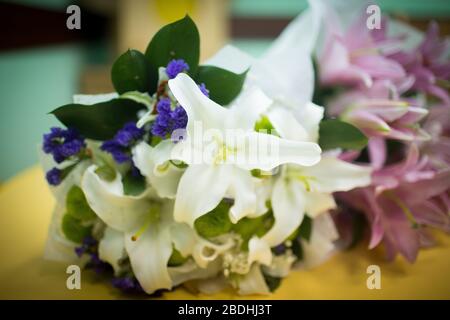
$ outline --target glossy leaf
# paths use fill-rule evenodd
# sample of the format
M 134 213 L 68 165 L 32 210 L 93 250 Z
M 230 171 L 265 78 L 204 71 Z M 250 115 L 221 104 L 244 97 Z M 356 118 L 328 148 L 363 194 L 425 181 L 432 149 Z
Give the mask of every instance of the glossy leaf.
M 147 58 L 140 52 L 136 50 L 128 50 L 117 59 L 113 65 L 111 72 L 111 78 L 115 89 L 120 94 L 131 91 L 147 92 L 150 88 L 150 69 Z
M 204 83 L 209 92 L 210 99 L 223 106 L 229 104 L 241 91 L 247 72 L 241 74 L 237 74 L 221 68 L 213 66 L 199 66 L 195 79 L 198 84 Z
M 325 150 L 338 148 L 360 150 L 364 148 L 367 144 L 368 140 L 366 136 L 358 129 L 352 125 L 348 123 L 338 120 L 333 119 L 331 120 L 325 120 L 320 123 L 319 134 L 319 144 L 322 149 Z
M 113 99 L 109 101 L 91 105 L 73 104 L 67 104 L 56 109 L 51 112 L 54 115 L 67 127 L 71 127 L 77 129 L 80 134 L 87 138 L 95 140 L 107 140 L 112 138 L 118 130 L 122 128 L 125 123 L 129 121 L 137 121 L 137 112 L 143 108 L 143 105 L 128 99 Z

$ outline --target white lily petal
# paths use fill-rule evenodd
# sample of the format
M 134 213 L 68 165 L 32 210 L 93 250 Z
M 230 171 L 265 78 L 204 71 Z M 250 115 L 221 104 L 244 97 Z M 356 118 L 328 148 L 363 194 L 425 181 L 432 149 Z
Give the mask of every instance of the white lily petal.
M 336 204 L 332 195 L 333 194 L 328 193 L 316 192 L 312 191 L 307 193 L 305 200 L 306 201 L 305 206 L 305 210 L 307 215 L 314 218 L 323 213 L 336 207 Z
M 304 50 L 310 54 L 312 54 L 318 38 L 321 24 L 321 20 L 323 13 L 323 5 L 318 1 L 314 0 L 312 1 L 308 1 L 310 7 L 304 11 L 293 20 L 283 31 L 273 43 L 266 53 L 266 57 L 270 58 L 287 51 L 294 51 L 300 49 Z
M 254 262 L 258 262 L 263 265 L 269 266 L 272 262 L 272 253 L 270 247 L 267 242 L 261 239 L 254 235 L 250 240 L 248 244 L 249 253 L 248 260 L 249 266 Z
M 236 167 L 237 168 L 233 168 L 233 174 L 228 192 L 234 200 L 234 204 L 230 209 L 230 219 L 233 223 L 237 223 L 241 219 L 256 212 L 256 203 L 257 199 L 256 197 L 255 186 L 250 172 Z
M 74 251 L 76 244 L 66 239 L 64 235 L 62 234 L 61 225 L 62 218 L 65 213 L 65 204 L 57 203 L 54 209 L 45 246 L 44 253 L 44 257 L 46 260 L 64 262 L 71 263 L 80 262 Z
M 172 280 L 172 285 L 175 286 L 190 280 L 206 279 L 214 277 L 221 271 L 222 265 L 219 260 L 214 261 L 205 268 L 200 268 L 194 261 L 190 260 L 184 264 L 180 266 L 176 267 L 168 267 L 169 274 Z
M 251 218 L 255 218 L 267 213 L 268 209 L 267 205 L 267 201 L 270 200 L 271 195 L 272 191 L 272 179 L 267 178 L 257 179 L 255 178 L 254 180 L 257 199 L 256 209 L 254 214 L 249 214 L 248 217 Z
M 285 241 L 300 225 L 304 217 L 305 199 L 304 190 L 301 184 L 294 180 L 289 180 L 281 176 L 276 181 L 273 189 L 272 198 L 272 205 L 275 221 L 271 229 L 261 238 L 269 243 L 268 244 L 272 247 L 276 246 Z
M 146 293 L 150 294 L 159 289 L 170 289 L 172 286 L 172 281 L 169 274 L 167 265 L 172 252 L 172 241 L 167 224 L 162 223 L 149 226 L 145 232 L 139 236 L 135 242 L 131 239 L 135 232 L 125 234 L 125 245 L 130 261 L 134 273 L 139 282 Z
M 280 165 L 289 163 L 298 164 L 304 166 L 310 166 L 315 164 L 320 161 L 321 149 L 316 143 L 289 140 L 280 138 L 273 135 L 254 132 L 247 132 L 241 139 L 237 139 L 236 152 L 236 164 L 245 169 L 260 169 L 265 171 L 269 171 Z
M 302 240 L 303 258 L 301 265 L 307 268 L 310 268 L 319 265 L 332 255 L 336 248 L 333 242 L 339 238 L 335 225 L 330 215 L 327 213 L 319 216 L 313 220 L 311 236 L 308 242 Z
M 216 244 L 201 238 L 199 238 L 194 248 L 192 256 L 197 264 L 200 268 L 206 268 L 209 264 L 217 259 L 220 255 L 235 245 L 233 239 L 229 238 L 225 243 L 221 244 Z
M 324 108 L 315 104 L 311 102 L 307 102 L 302 108 L 295 110 L 295 114 L 296 118 L 299 123 L 305 130 L 308 134 L 307 141 L 316 142 L 318 141 L 319 131 L 319 124 L 322 119 L 324 115 Z
M 98 249 L 99 253 L 99 258 L 103 261 L 107 262 L 113 267 L 115 275 L 118 275 L 120 271 L 119 262 L 123 257 L 124 259 L 125 251 L 124 234 L 109 227 L 107 227 L 104 232 L 103 238 L 100 240 Z
M 127 196 L 123 194 L 123 186 L 121 180 L 121 176 L 118 172 L 115 179 L 110 182 L 102 180 L 95 172 L 98 166 L 92 165 L 86 170 L 82 180 L 82 189 L 89 205 L 97 215 L 101 219 L 109 226 L 117 230 L 126 232 L 137 228 L 142 225 L 149 208 L 149 200 L 147 191 L 138 196 Z
M 204 95 L 200 90 L 195 82 L 185 73 L 179 73 L 176 78 L 172 79 L 168 82 L 171 91 L 181 106 L 185 109 L 188 116 L 188 122 L 187 129 L 190 134 L 192 132 L 195 121 L 200 121 L 205 129 L 210 128 L 219 129 L 223 127 L 223 121 L 227 118 L 230 111 L 222 107 Z
M 234 103 L 228 108 L 233 112 L 233 117 L 231 117 L 231 123 L 227 123 L 227 128 L 234 128 L 254 130 L 253 129 L 256 122 L 265 111 L 272 105 L 273 101 L 267 96 L 264 93 L 261 89 L 255 86 L 243 90 L 241 94 L 237 97 Z
M 273 257 L 272 262 L 270 266 L 263 266 L 264 275 L 265 274 L 269 275 L 273 277 L 278 277 L 280 278 L 285 277 L 289 274 L 291 270 L 293 265 L 297 258 L 292 254 L 282 254 L 284 255 L 275 256 Z
M 327 192 L 348 191 L 354 188 L 368 186 L 371 182 L 371 170 L 369 167 L 365 167 L 349 163 L 333 157 L 324 156 L 319 163 L 314 166 L 302 168 L 304 175 L 311 177 L 312 191 Z
M 215 208 L 223 198 L 230 184 L 230 178 L 233 167 L 226 165 L 211 166 L 207 165 L 190 165 L 181 178 L 179 184 L 175 204 L 174 217 L 176 222 L 185 222 L 191 226 L 193 226 L 195 220 L 199 217 Z
M 266 114 L 268 118 L 278 134 L 282 137 L 286 139 L 294 140 L 299 141 L 309 141 L 308 137 L 308 133 L 305 129 L 296 119 L 292 111 L 284 108 L 282 106 L 276 105 Z
M 113 99 L 118 98 L 118 94 L 115 92 L 111 92 L 113 93 L 109 93 L 92 95 L 77 94 L 73 96 L 73 103 L 78 104 L 90 105 L 94 104 L 108 101 Z
M 263 276 L 259 264 L 254 264 L 251 268 L 249 273 L 246 275 L 241 277 L 238 284 L 238 293 L 241 295 L 259 294 L 263 295 L 271 293 L 267 285 Z
M 173 223 L 170 227 L 170 232 L 173 244 L 176 249 L 180 252 L 183 257 L 186 257 L 192 254 L 195 245 L 197 240 L 197 236 L 194 229 L 190 228 L 187 224 L 181 223 Z
M 231 45 L 226 45 L 220 50 L 212 57 L 205 62 L 206 65 L 211 65 L 219 67 L 230 71 L 236 73 L 240 74 L 249 69 L 255 59 L 244 52 L 235 47 Z
M 170 157 L 170 153 L 172 142 L 168 140 L 160 142 L 156 147 L 152 147 L 144 142 L 137 144 L 132 150 L 134 164 L 147 179 L 150 184 L 155 190 L 158 196 L 162 198 L 175 198 L 176 192 L 180 178 L 183 172 L 184 171 L 170 164 L 168 160 Z

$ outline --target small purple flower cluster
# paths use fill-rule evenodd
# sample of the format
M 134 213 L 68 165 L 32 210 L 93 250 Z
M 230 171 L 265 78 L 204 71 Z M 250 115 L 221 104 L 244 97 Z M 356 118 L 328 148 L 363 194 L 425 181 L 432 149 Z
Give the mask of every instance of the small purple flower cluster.
M 118 277 L 114 278 L 111 280 L 111 284 L 116 288 L 127 294 L 138 294 L 145 293 L 143 289 L 136 278 L 134 277 L 127 276 L 123 277 Z
M 60 163 L 69 158 L 80 153 L 86 146 L 84 139 L 76 130 L 71 128 L 67 129 L 64 129 L 56 127 L 52 127 L 50 133 L 44 134 L 43 139 L 43 151 L 48 154 L 52 155 L 55 162 Z
M 170 80 L 171 79 L 175 78 L 179 73 L 184 72 L 189 70 L 189 65 L 182 59 L 173 59 L 167 64 L 166 69 L 166 73 Z
M 47 154 L 51 154 L 56 163 L 61 163 L 69 158 L 78 157 L 78 161 L 83 156 L 83 152 L 86 147 L 85 139 L 73 128 L 65 129 L 56 127 L 52 127 L 50 133 L 44 134 L 42 150 Z M 46 178 L 49 184 L 55 186 L 59 185 L 64 178 L 73 167 L 73 166 L 63 169 L 59 169 L 55 167 L 49 170 L 46 174 Z
M 175 109 L 171 110 L 171 102 L 169 98 L 164 97 L 159 100 L 156 107 L 158 114 L 153 125 L 151 130 L 153 135 L 159 136 L 165 138 L 175 130 L 182 129 L 186 127 L 188 118 L 185 110 L 181 106 L 177 106 Z
M 81 246 L 76 247 L 75 250 L 76 255 L 79 257 L 83 256 L 85 254 L 89 254 L 90 258 L 86 265 L 86 267 L 94 270 L 97 274 L 102 274 L 111 271 L 111 266 L 107 263 L 101 260 L 98 255 L 98 241 L 91 236 L 88 236 L 83 239 Z
M 105 141 L 101 146 L 102 150 L 111 154 L 116 162 L 120 164 L 127 162 L 132 161 L 130 152 L 130 148 L 139 140 L 143 138 L 145 132 L 143 129 L 137 128 L 135 123 L 131 122 L 127 122 L 116 134 L 113 139 Z

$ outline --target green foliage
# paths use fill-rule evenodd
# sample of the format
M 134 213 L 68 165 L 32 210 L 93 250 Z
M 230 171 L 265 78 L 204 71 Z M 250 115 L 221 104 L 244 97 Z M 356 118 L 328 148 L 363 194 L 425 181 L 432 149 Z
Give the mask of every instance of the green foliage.
M 202 216 L 195 220 L 194 225 L 196 230 L 199 235 L 205 238 L 212 238 L 224 234 L 228 232 L 232 229 L 233 225 L 229 218 L 229 210 L 231 205 L 225 201 L 221 201 L 218 206 L 211 211 Z
M 114 64 L 111 71 L 111 78 L 115 89 L 120 94 L 131 91 L 147 92 L 150 88 L 150 68 L 146 57 L 140 52 L 136 50 L 128 50 L 117 59 Z
M 247 71 L 241 74 L 237 74 L 221 68 L 213 66 L 200 66 L 195 77 L 196 83 L 204 83 L 209 91 L 209 95 L 210 99 L 223 106 L 228 105 L 240 92 L 246 77 Z
M 81 135 L 87 138 L 95 140 L 107 140 L 112 138 L 118 130 L 122 128 L 125 123 L 129 121 L 137 121 L 137 112 L 142 109 L 142 105 L 134 101 L 127 99 L 112 99 L 112 100 L 91 105 L 73 104 L 67 104 L 56 109 L 51 112 L 61 122 L 67 127 L 72 127 L 77 129 Z
M 95 219 L 96 215 L 94 211 L 90 208 L 88 204 L 84 194 L 81 188 L 75 185 L 73 185 L 67 194 L 66 199 L 66 206 L 67 214 L 71 216 L 76 219 L 83 221 L 87 221 Z
M 188 259 L 188 257 L 186 257 L 182 256 L 180 252 L 175 248 L 173 248 L 173 250 L 168 262 L 168 266 L 174 267 L 175 266 L 179 266 L 185 263 Z
M 233 226 L 233 231 L 241 236 L 243 240 L 242 249 L 244 250 L 248 250 L 248 242 L 252 236 L 257 235 L 255 236 L 261 237 L 273 226 L 274 220 L 272 211 L 270 210 L 269 212 L 259 217 L 255 218 L 245 218 L 241 219 L 238 223 Z
M 122 179 L 123 186 L 124 192 L 125 195 L 136 196 L 142 193 L 146 188 L 146 181 L 144 177 L 140 176 L 135 176 L 129 171 Z
M 91 226 L 83 226 L 82 221 L 67 213 L 63 216 L 62 222 L 62 226 L 61 224 L 62 231 L 66 238 L 76 243 L 82 243 L 83 239 L 91 234 Z
M 324 120 L 320 122 L 319 133 L 319 144 L 322 149 L 325 150 L 337 148 L 348 149 L 360 150 L 364 148 L 367 144 L 368 140 L 366 136 L 358 129 L 352 125 L 348 123 L 338 120 L 333 119 L 331 120 Z
M 200 39 L 197 27 L 189 16 L 185 16 L 184 18 L 167 25 L 160 29 L 151 40 L 146 50 L 145 55 L 148 59 L 150 70 L 150 93 L 155 93 L 158 79 L 158 68 L 166 66 L 171 59 L 183 59 L 190 67 L 189 74 L 195 74 L 198 66 L 200 53 Z

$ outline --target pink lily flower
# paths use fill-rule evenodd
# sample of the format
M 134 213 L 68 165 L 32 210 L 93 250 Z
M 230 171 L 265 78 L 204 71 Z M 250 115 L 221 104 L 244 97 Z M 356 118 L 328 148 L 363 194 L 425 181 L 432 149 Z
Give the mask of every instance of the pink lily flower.
M 448 90 L 450 86 L 450 61 L 448 56 L 450 45 L 449 39 L 443 40 L 439 38 L 439 25 L 435 22 L 431 22 L 424 39 L 420 45 L 414 50 L 410 52 L 400 51 L 389 56 L 402 65 L 408 74 L 415 78 L 412 89 L 425 92 L 440 99 L 445 106 L 450 106 L 450 98 Z
M 418 149 L 415 145 L 411 145 L 407 158 L 402 162 L 387 166 L 374 172 L 372 178 L 374 183 L 369 187 L 356 189 L 350 192 L 337 194 L 339 198 L 352 208 L 362 211 L 366 216 L 371 226 L 370 249 L 375 247 L 383 241 L 388 259 L 392 261 L 398 252 L 410 262 L 414 262 L 421 247 L 426 247 L 432 245 L 432 238 L 427 232 L 426 227 L 438 228 L 450 233 L 450 202 L 449 198 L 450 186 L 450 167 L 438 171 L 430 165 L 427 157 L 420 157 Z
M 420 128 L 419 123 L 428 113 L 427 109 L 423 108 L 417 100 L 409 99 L 399 99 L 396 87 L 390 81 L 384 80 L 380 80 L 373 83 L 372 87 L 368 88 L 361 87 L 344 93 L 339 96 L 329 104 L 329 114 L 333 116 L 338 116 L 342 119 L 354 125 L 364 132 L 369 137 L 380 137 L 392 139 L 411 141 L 414 140 L 425 140 L 429 138 L 428 134 Z
M 343 31 L 337 18 L 333 12 L 328 11 L 325 21 L 325 41 L 323 50 L 319 56 L 320 75 L 320 79 L 323 85 L 344 84 L 362 84 L 367 87 L 371 87 L 374 80 L 381 79 L 389 79 L 395 82 L 399 81 L 405 78 L 406 74 L 402 66 L 396 61 L 391 59 L 384 54 L 382 49 L 390 42 L 397 39 L 390 39 L 380 36 L 380 32 L 374 33 L 366 27 L 366 16 L 364 15 L 346 31 Z M 381 27 L 385 28 L 385 22 Z

